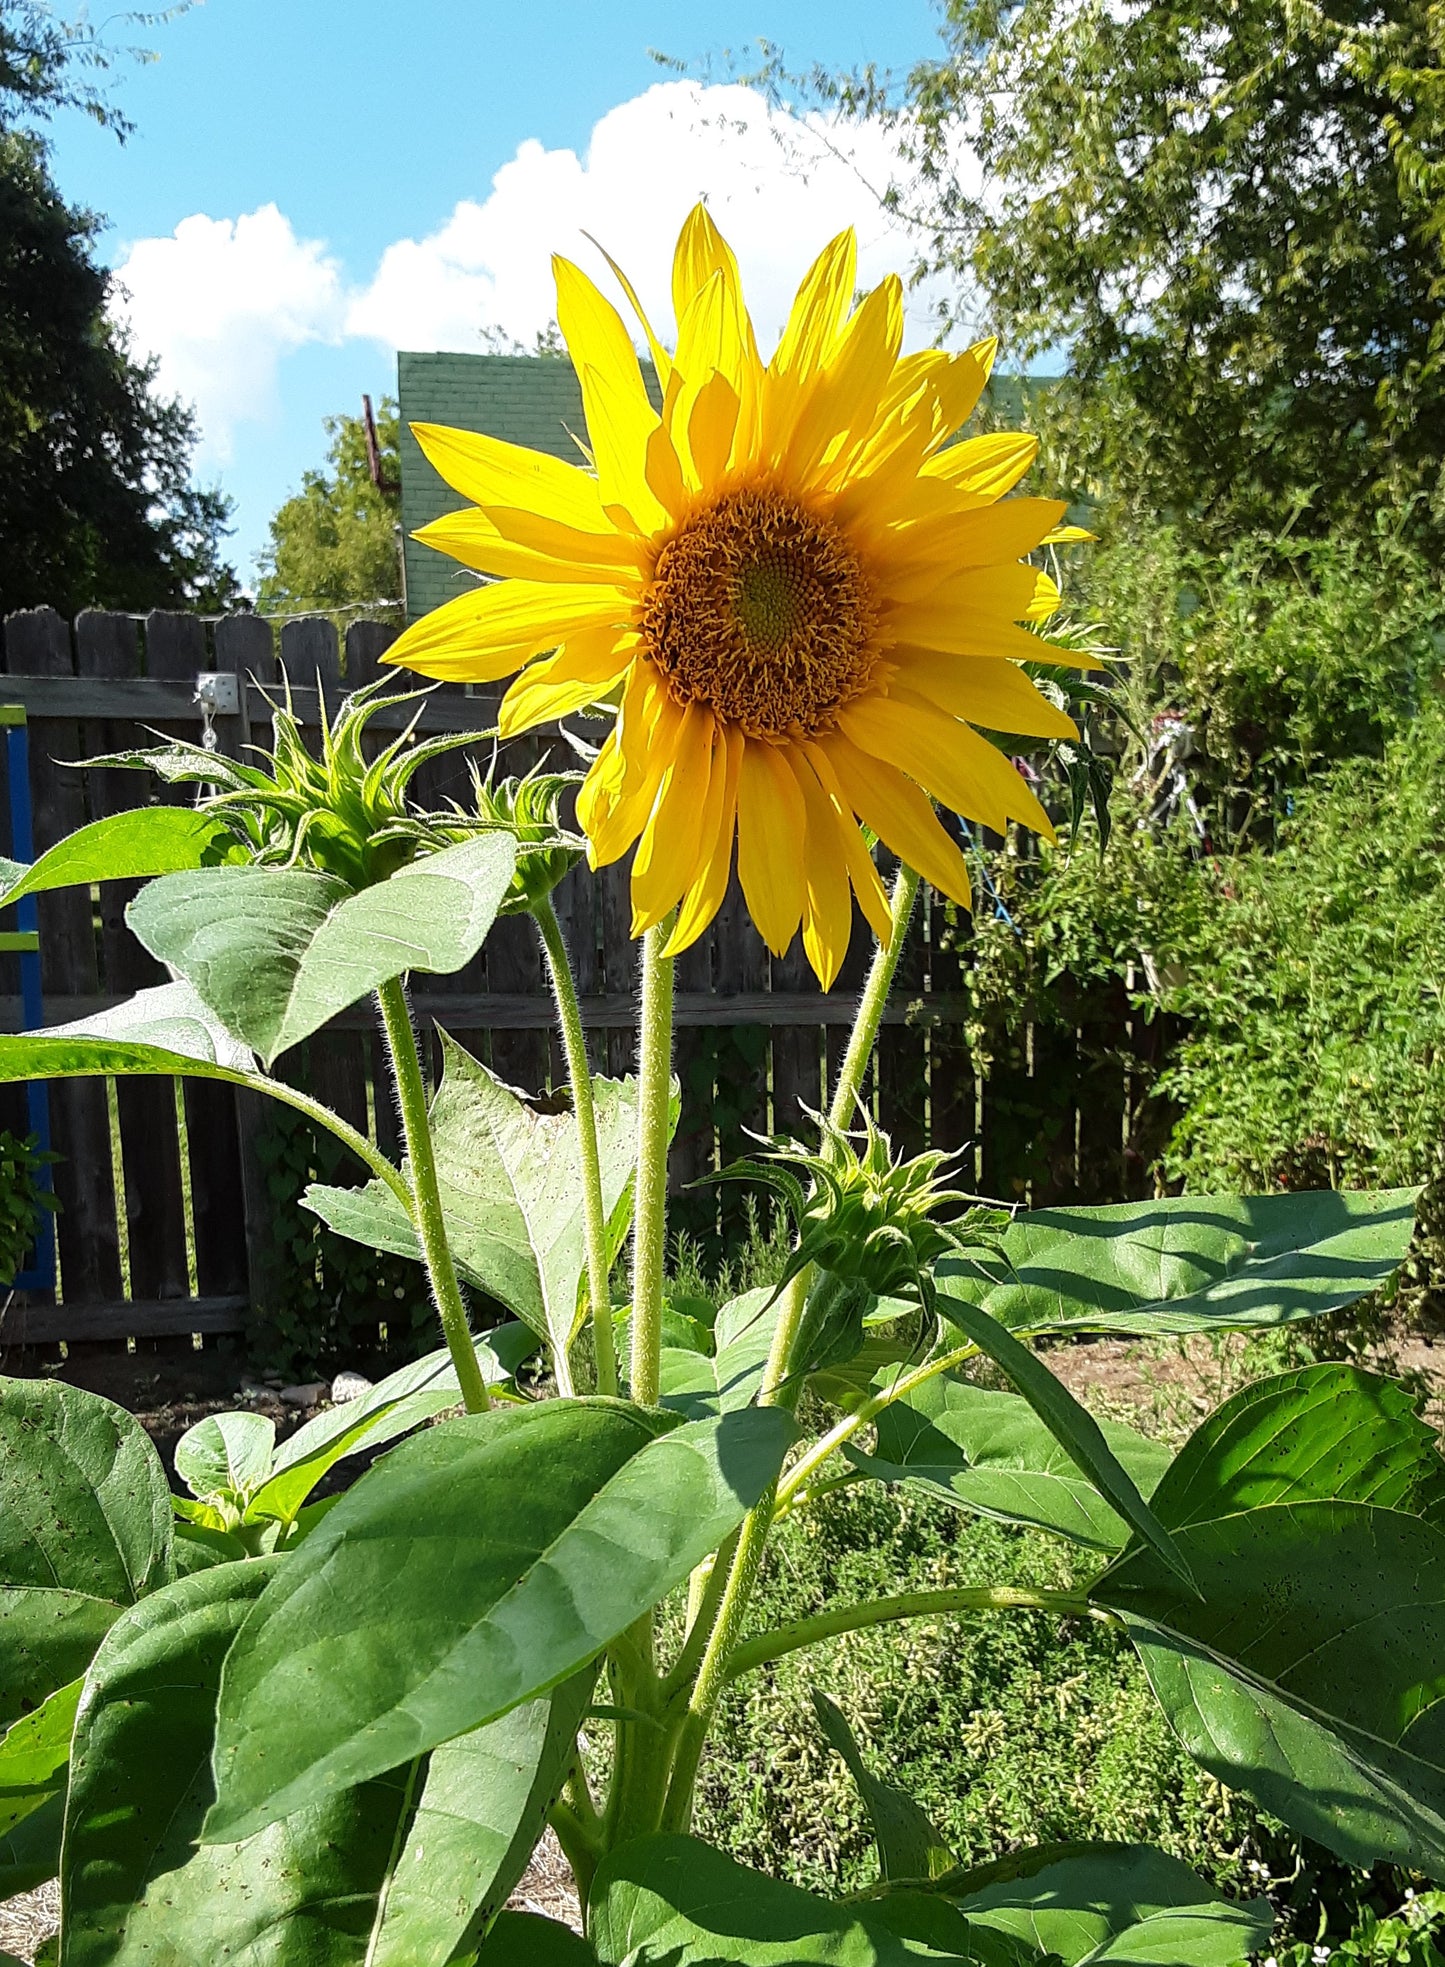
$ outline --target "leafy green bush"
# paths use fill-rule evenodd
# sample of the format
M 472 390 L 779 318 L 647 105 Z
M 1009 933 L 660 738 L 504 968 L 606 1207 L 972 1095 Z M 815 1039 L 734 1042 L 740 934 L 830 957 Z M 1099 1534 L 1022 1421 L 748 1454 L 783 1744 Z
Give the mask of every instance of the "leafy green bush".
M 1167 1162 L 1171 1174 L 1200 1189 L 1230 1183 L 1302 1186 L 1421 1181 L 1437 1168 L 1445 1131 L 1445 1013 L 1439 986 L 1445 967 L 1445 705 L 1433 698 L 1380 762 L 1358 760 L 1301 797 L 1273 855 L 1242 856 L 1223 869 L 1198 869 L 1209 899 L 1170 952 L 1182 968 L 1169 1002 L 1191 1021 L 1167 1087 L 1184 1108 Z
M 55 1158 L 40 1153 L 35 1135 L 23 1139 L 8 1131 L 0 1131 L 0 1286 L 8 1286 L 24 1266 L 34 1246 L 42 1210 L 53 1211 L 58 1207 L 55 1196 L 39 1182 L 39 1171 L 45 1160 Z

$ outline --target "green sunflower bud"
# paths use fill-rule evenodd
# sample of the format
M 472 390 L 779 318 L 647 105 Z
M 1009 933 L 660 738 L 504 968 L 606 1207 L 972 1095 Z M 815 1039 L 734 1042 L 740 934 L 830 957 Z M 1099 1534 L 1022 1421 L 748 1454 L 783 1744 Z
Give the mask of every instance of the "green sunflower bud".
M 557 810 L 564 790 L 576 781 L 573 775 L 533 773 L 519 779 L 511 778 L 494 783 L 474 778 L 475 820 L 473 830 L 504 829 L 512 834 L 518 843 L 517 867 L 499 914 L 533 914 L 582 855 L 583 841 L 560 827 Z

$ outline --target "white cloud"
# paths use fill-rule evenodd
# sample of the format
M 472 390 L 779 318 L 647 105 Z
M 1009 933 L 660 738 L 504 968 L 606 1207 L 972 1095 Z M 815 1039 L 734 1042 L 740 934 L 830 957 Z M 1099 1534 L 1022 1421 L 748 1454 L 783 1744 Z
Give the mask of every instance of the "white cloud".
M 559 250 L 609 279 L 583 232 L 595 234 L 628 272 L 664 337 L 672 327 L 669 298 L 672 243 L 688 209 L 703 197 L 738 252 L 760 340 L 766 350 L 779 331 L 797 282 L 815 251 L 844 224 L 858 229 L 861 286 L 911 264 L 915 240 L 907 225 L 881 209 L 878 194 L 901 175 L 896 147 L 883 128 L 792 117 L 742 85 L 670 80 L 617 107 L 596 123 L 584 154 L 527 141 L 495 175 L 485 197 L 462 199 L 438 231 L 390 244 L 371 275 L 342 268 L 321 242 L 301 239 L 275 203 L 233 219 L 197 214 L 181 220 L 171 236 L 132 243 L 118 269 L 113 310 L 129 326 L 138 352 L 159 357 L 162 387 L 194 404 L 202 431 L 201 465 L 229 464 L 240 425 L 276 421 L 278 371 L 286 356 L 307 343 L 362 339 L 388 348 L 481 350 L 488 325 L 527 346 L 555 315 L 550 255 Z M 932 338 L 934 292 L 925 286 L 908 296 L 909 338 L 915 346 Z
M 202 461 L 225 464 L 231 458 L 235 426 L 243 421 L 269 419 L 275 413 L 278 364 L 285 354 L 310 341 L 337 341 L 343 332 L 345 307 L 340 270 L 319 242 L 300 240 L 274 203 L 233 220 L 194 215 L 181 220 L 170 237 L 142 239 L 131 246 L 117 269 L 112 311 L 130 328 L 137 353 L 159 357 L 161 388 L 195 405 L 204 440 Z
M 487 323 L 526 345 L 555 313 L 549 256 L 557 250 L 595 269 L 600 263 L 582 234 L 592 232 L 625 268 L 663 333 L 672 322 L 667 297 L 672 243 L 688 209 L 702 197 L 738 252 L 760 337 L 765 346 L 778 332 L 804 265 L 827 238 L 849 223 L 859 229 L 861 285 L 871 286 L 888 270 L 903 270 L 912 258 L 910 229 L 880 208 L 878 195 L 903 169 L 890 136 L 878 126 L 835 125 L 816 115 L 797 120 L 741 85 L 708 86 L 680 80 L 661 84 L 612 110 L 597 123 L 584 156 L 528 141 L 496 175 L 485 201 L 463 200 L 440 229 L 424 238 L 400 240 L 387 249 L 370 284 L 351 301 L 346 328 L 395 348 L 479 349 Z M 925 287 L 909 296 L 911 339 L 928 340 L 936 294 Z

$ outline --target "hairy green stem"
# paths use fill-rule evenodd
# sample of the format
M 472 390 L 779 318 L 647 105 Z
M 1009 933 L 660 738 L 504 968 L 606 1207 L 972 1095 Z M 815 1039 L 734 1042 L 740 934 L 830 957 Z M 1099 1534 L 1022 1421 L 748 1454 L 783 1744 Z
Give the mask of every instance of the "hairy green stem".
M 1111 1623 L 1114 1616 L 1077 1594 L 1041 1589 L 1006 1587 L 959 1588 L 903 1594 L 822 1613 L 764 1634 L 736 1648 L 727 1662 L 724 1680 L 731 1681 L 787 1654 L 849 1632 L 903 1619 L 954 1615 L 966 1612 L 1022 1609 L 1047 1611 L 1062 1616 L 1092 1617 Z
M 671 921 L 646 931 L 643 942 L 639 1066 L 638 1158 L 635 1185 L 633 1240 L 633 1293 L 630 1336 L 630 1386 L 633 1399 L 643 1405 L 655 1405 L 659 1395 L 662 1299 L 664 1274 L 667 1168 L 670 1127 L 673 994 L 673 960 L 662 954 Z
M 571 1085 L 581 1161 L 588 1284 L 593 1326 L 598 1393 L 613 1396 L 619 1391 L 610 1298 L 607 1226 L 603 1203 L 595 1105 L 579 1002 L 564 937 L 550 895 L 537 904 L 534 914 L 548 964 Z
M 715 1707 L 727 1678 L 727 1664 L 738 1644 L 761 1567 L 778 1497 L 778 1484 L 773 1483 L 745 1519 L 679 1732 L 663 1828 L 681 1830 L 687 1828 L 698 1767 Z M 901 954 L 920 884 L 918 875 L 900 862 L 890 901 L 891 930 L 887 948 L 876 948 L 830 1108 L 829 1119 L 836 1128 L 848 1125 L 877 1036 L 888 994 Z M 811 1265 L 793 1281 L 783 1299 L 759 1393 L 759 1404 L 794 1405 L 800 1389 L 791 1378 L 792 1356 L 813 1275 Z
M 920 885 L 920 876 L 900 862 L 895 880 L 890 906 L 891 932 L 887 948 L 880 943 L 876 948 L 830 1106 L 829 1119 L 834 1127 L 847 1128 L 854 1117 L 854 1108 L 877 1037 L 881 1019 L 903 949 Z
M 810 1477 L 835 1450 L 889 1406 L 929 1380 L 976 1356 L 979 1348 L 969 1343 L 926 1362 L 862 1403 L 824 1435 L 792 1466 L 778 1488 L 778 1513 L 785 1508 Z
M 395 1085 L 411 1176 L 408 1211 L 417 1233 L 444 1334 L 457 1374 L 467 1412 L 486 1411 L 492 1406 L 477 1358 L 445 1229 L 428 1108 L 427 1093 L 404 986 L 398 977 L 380 986 L 377 992 Z

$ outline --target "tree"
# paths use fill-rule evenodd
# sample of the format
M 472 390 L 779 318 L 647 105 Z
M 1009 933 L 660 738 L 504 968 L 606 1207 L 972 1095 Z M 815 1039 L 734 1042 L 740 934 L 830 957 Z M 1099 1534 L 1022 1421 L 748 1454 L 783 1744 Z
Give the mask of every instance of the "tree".
M 917 67 L 899 90 L 875 74 L 813 79 L 845 113 L 893 117 L 917 173 L 912 188 L 884 194 L 928 228 L 924 266 L 981 293 L 1009 355 L 1022 361 L 1063 345 L 1070 375 L 1050 406 L 1061 454 L 1079 486 L 1129 483 L 1146 508 L 1193 514 L 1209 531 L 1279 521 L 1285 505 L 1308 501 L 1307 525 L 1356 524 L 1384 504 L 1416 501 L 1416 520 L 1445 531 L 1445 257 L 1445 9 L 1438 0 L 1340 0 L 1332 9 L 1303 0 L 946 0 L 945 57 Z M 980 166 L 981 190 L 959 164 L 971 152 Z
M 283 503 L 270 522 L 270 545 L 262 553 L 258 601 L 263 612 L 344 611 L 358 606 L 391 603 L 400 620 L 399 498 L 396 493 L 379 489 L 371 477 L 363 418 L 338 414 L 324 420 L 329 441 L 325 468 L 304 473 L 301 490 Z M 399 469 L 397 405 L 384 398 L 376 428 L 382 476 L 394 483 Z
M 100 221 L 65 201 L 51 177 L 46 145 L 24 122 L 65 106 L 84 108 L 122 136 L 127 126 L 111 107 L 100 80 L 114 55 L 84 24 L 70 28 L 37 5 L 0 0 L 0 456 L 0 612 L 47 603 L 69 614 L 89 605 L 138 608 L 178 604 L 214 608 L 232 605 L 239 588 L 220 551 L 230 501 L 190 480 L 195 423 L 185 406 L 156 394 L 154 364 L 135 361 L 123 334 L 107 316 L 110 276 L 94 256 Z

